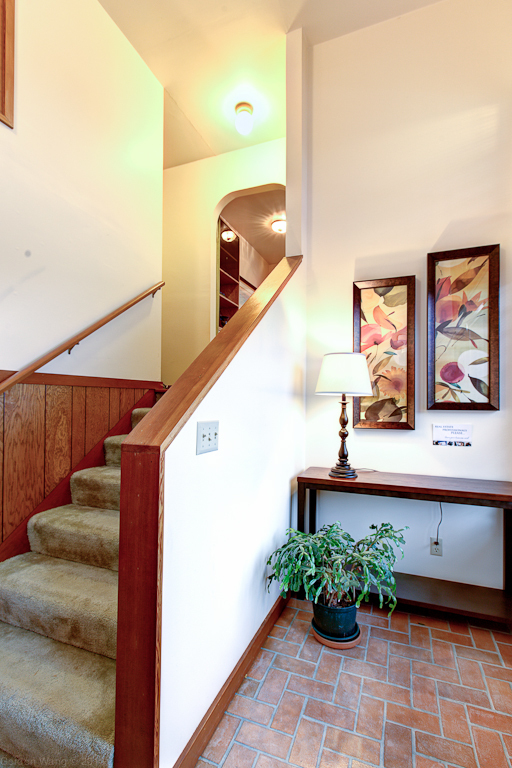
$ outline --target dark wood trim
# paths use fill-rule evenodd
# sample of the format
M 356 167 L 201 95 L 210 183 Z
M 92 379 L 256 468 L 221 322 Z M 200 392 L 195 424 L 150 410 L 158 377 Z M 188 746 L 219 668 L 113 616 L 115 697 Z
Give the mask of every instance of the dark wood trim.
M 119 566 L 119 589 L 116 676 L 116 710 L 114 764 L 115 768 L 159 768 L 159 715 L 161 640 L 161 551 L 163 539 L 163 492 L 164 454 L 122 451 L 121 516 Z
M 131 434 L 130 439 L 123 444 L 123 450 L 158 452 L 167 448 L 224 371 L 275 301 L 300 265 L 303 256 L 297 256 L 282 259 L 256 291 L 196 359 L 160 400 L 148 415 Z
M 298 484 L 305 484 L 306 488 L 372 495 L 387 496 L 403 498 L 420 498 L 426 500 L 438 501 L 512 509 L 512 482 L 505 481 L 483 480 L 472 478 L 452 478 L 452 477 L 375 472 L 362 473 L 355 479 L 330 478 L 328 468 L 311 467 L 297 477 Z
M 229 703 L 242 683 L 245 676 L 255 660 L 268 634 L 286 606 L 288 600 L 280 597 L 276 602 L 218 694 L 182 753 L 172 768 L 194 768 L 222 718 Z
M 361 352 L 361 291 L 365 289 L 393 287 L 403 285 L 407 285 L 407 414 L 405 420 L 399 422 L 385 421 L 371 421 L 361 417 L 360 405 L 361 397 L 353 397 L 353 428 L 392 429 L 406 430 L 415 428 L 415 332 L 416 328 L 415 317 L 415 284 L 416 280 L 415 275 L 355 282 L 353 288 L 354 352 Z
M 302 256 L 283 259 L 238 312 L 158 402 L 124 442 L 122 448 L 121 512 L 116 700 L 116 718 L 114 768 L 158 768 L 160 715 L 161 597 L 163 531 L 163 480 L 165 451 L 275 301 L 300 265 Z
M 87 454 L 66 476 L 53 490 L 16 528 L 5 540 L 0 546 L 0 562 L 17 555 L 30 551 L 27 529 L 28 522 L 34 515 L 46 510 L 71 503 L 70 478 L 73 473 L 82 469 L 97 466 L 101 466 L 105 464 L 103 444 L 107 436 L 129 433 L 131 426 L 131 412 L 133 408 L 122 417 L 122 418 Z M 154 391 L 148 391 L 133 407 L 151 407 L 154 402 Z
M 4 392 L 15 384 L 24 381 L 29 376 L 37 370 L 66 351 L 70 351 L 84 339 L 138 303 L 151 295 L 154 296 L 166 283 L 161 281 L 124 304 L 117 309 L 109 313 L 82 331 L 56 347 L 42 356 L 32 363 L 6 379 L 0 382 L 0 393 Z
M 504 627 L 508 627 L 512 620 L 512 595 L 503 590 L 484 587 L 408 574 L 396 573 L 398 608 L 405 611 L 412 608 L 428 611 L 434 610 L 440 613 L 462 616 L 487 622 Z
M 59 386 L 77 386 L 96 387 L 146 389 L 152 389 L 163 392 L 168 388 L 160 381 L 141 380 L 79 376 L 75 375 L 42 373 L 32 373 L 23 382 L 27 384 L 41 384 Z M 0 383 L 17 372 L 16 371 L 0 370 Z
M 14 36 L 15 14 L 15 4 L 14 0 L 0 0 L 0 121 L 6 124 L 8 127 L 13 128 L 14 124 Z
M 447 251 L 429 253 L 427 267 L 427 409 L 434 410 L 466 411 L 471 410 L 499 410 L 499 271 L 500 244 L 494 244 L 485 246 Z M 489 332 L 489 402 L 473 403 L 435 402 L 435 344 L 436 332 L 435 301 L 436 295 L 435 264 L 440 261 L 481 257 L 487 255 L 489 260 L 489 295 L 488 310 Z
M 455 614 L 459 614 L 508 626 L 512 625 L 512 483 L 504 481 L 480 480 L 472 478 L 456 478 L 376 472 L 361 474 L 356 478 L 347 480 L 329 477 L 329 468 L 311 467 L 297 477 L 298 489 L 298 521 L 306 525 L 306 491 L 309 490 L 309 526 L 303 530 L 316 531 L 315 509 L 317 491 L 329 491 L 465 504 L 502 508 L 504 517 L 503 531 L 504 545 L 504 589 L 496 589 L 439 580 L 407 574 L 397 574 L 397 594 L 399 605 L 405 609 L 409 606 Z

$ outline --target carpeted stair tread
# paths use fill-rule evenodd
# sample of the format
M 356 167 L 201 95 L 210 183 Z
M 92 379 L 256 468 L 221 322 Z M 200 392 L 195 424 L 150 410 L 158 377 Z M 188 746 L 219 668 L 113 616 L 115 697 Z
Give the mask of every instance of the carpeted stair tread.
M 66 766 L 70 768 L 111 768 L 113 763 L 115 684 L 115 661 L 0 622 L 0 748 L 35 768 Z
M 119 467 L 121 464 L 121 445 L 128 435 L 123 434 L 121 435 L 109 436 L 104 441 L 104 450 L 106 465 L 109 466 L 115 466 Z
M 131 421 L 132 429 L 136 427 L 138 424 L 151 409 L 152 408 L 135 408 L 132 412 L 131 417 Z
M 28 763 L 19 761 L 18 759 L 0 750 L 0 768 L 33 768 Z
M 115 510 L 69 504 L 64 506 L 50 509 L 33 516 L 28 523 L 28 535 L 32 551 L 51 556 L 118 571 L 119 533 L 119 511 Z
M 0 621 L 8 623 L 92 652 L 114 658 L 116 653 L 117 615 L 117 574 L 113 571 L 31 552 L 8 559 L 0 564 Z
M 106 466 L 86 468 L 72 474 L 70 481 L 72 502 L 80 505 L 119 510 L 120 506 L 120 494 L 121 472 L 120 467 Z

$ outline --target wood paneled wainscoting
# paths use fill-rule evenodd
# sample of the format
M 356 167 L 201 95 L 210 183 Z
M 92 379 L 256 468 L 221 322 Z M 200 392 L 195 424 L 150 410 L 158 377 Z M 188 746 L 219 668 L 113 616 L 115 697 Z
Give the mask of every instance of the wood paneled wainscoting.
M 0 545 L 56 487 L 84 457 L 149 390 L 164 390 L 161 382 L 94 378 L 47 374 L 33 374 L 22 384 L 17 384 L 0 396 Z M 0 382 L 11 375 L 12 371 L 0 371 Z

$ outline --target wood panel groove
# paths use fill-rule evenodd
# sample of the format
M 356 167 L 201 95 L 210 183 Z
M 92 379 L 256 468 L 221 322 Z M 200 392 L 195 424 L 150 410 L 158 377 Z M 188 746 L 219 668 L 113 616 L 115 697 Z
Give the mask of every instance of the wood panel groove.
M 45 389 L 43 385 L 15 385 L 6 393 L 4 411 L 5 426 L 4 435 L 4 504 L 3 535 L 4 539 L 44 498 L 44 487 Z
M 30 517 L 42 511 L 71 503 L 70 482 L 71 472 L 100 465 L 104 457 L 103 442 L 105 436 L 100 440 L 93 448 L 72 470 L 57 486 L 4 541 L 0 546 L 0 562 L 15 556 L 29 551 L 30 549 L 27 533 L 27 527 Z M 108 435 L 126 434 L 129 429 L 130 421 L 130 414 L 127 414 L 109 431 Z M 141 407 L 151 407 L 154 402 L 154 391 L 150 390 L 148 395 L 141 401 Z
M 0 544 L 36 508 L 103 437 L 118 424 L 122 416 L 119 412 L 121 393 L 126 389 L 130 393 L 124 396 L 124 402 L 139 402 L 143 387 L 133 387 L 133 381 L 128 379 L 126 387 L 120 386 L 124 380 L 112 380 L 114 387 L 97 387 L 97 379 L 91 387 L 69 385 L 73 381 L 80 381 L 73 377 L 56 377 L 59 383 L 44 383 L 45 376 L 41 375 L 37 384 L 18 384 L 6 393 L 0 393 Z M 161 384 L 156 381 L 155 386 L 144 391 L 151 393 L 144 399 L 153 402 L 155 389 L 161 390 Z M 129 432 L 129 419 L 122 428 Z M 99 450 L 98 454 L 100 464 L 104 453 Z M 69 383 L 60 383 L 61 378 Z
M 88 453 L 102 436 L 108 432 L 109 428 L 109 392 L 108 388 L 92 388 L 86 387 L 86 408 L 85 449 Z
M 110 388 L 109 393 L 109 422 L 111 427 L 119 421 L 120 415 L 120 395 L 121 389 L 116 387 L 114 388 Z
M 69 472 L 72 466 L 72 387 L 46 387 L 45 461 L 45 495 L 48 495 Z
M 72 426 L 71 449 L 71 460 L 72 466 L 76 466 L 82 459 L 85 455 L 85 387 L 75 386 L 71 388 L 72 390 Z
M 135 390 L 123 389 L 120 393 L 120 415 L 122 416 L 131 408 L 132 408 L 135 402 Z

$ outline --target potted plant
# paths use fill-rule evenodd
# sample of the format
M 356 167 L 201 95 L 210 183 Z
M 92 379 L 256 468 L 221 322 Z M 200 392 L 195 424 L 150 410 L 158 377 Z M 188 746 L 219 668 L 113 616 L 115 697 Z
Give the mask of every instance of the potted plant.
M 352 647 L 360 642 L 360 632 L 356 620 L 356 611 L 363 600 L 368 601 L 371 588 L 378 593 L 380 608 L 386 603 L 390 608 L 390 615 L 396 605 L 396 583 L 393 573 L 397 555 L 394 546 L 403 554 L 402 546 L 405 542 L 402 529 L 396 530 L 389 522 L 370 526 L 370 533 L 357 541 L 344 531 L 339 522 L 324 526 L 316 533 L 305 533 L 288 528 L 289 540 L 270 556 L 267 563 L 273 570 L 269 577 L 268 588 L 273 580 L 279 583 L 281 596 L 286 597 L 289 592 L 304 591 L 306 599 L 313 602 L 313 634 L 320 642 L 331 647 Z

